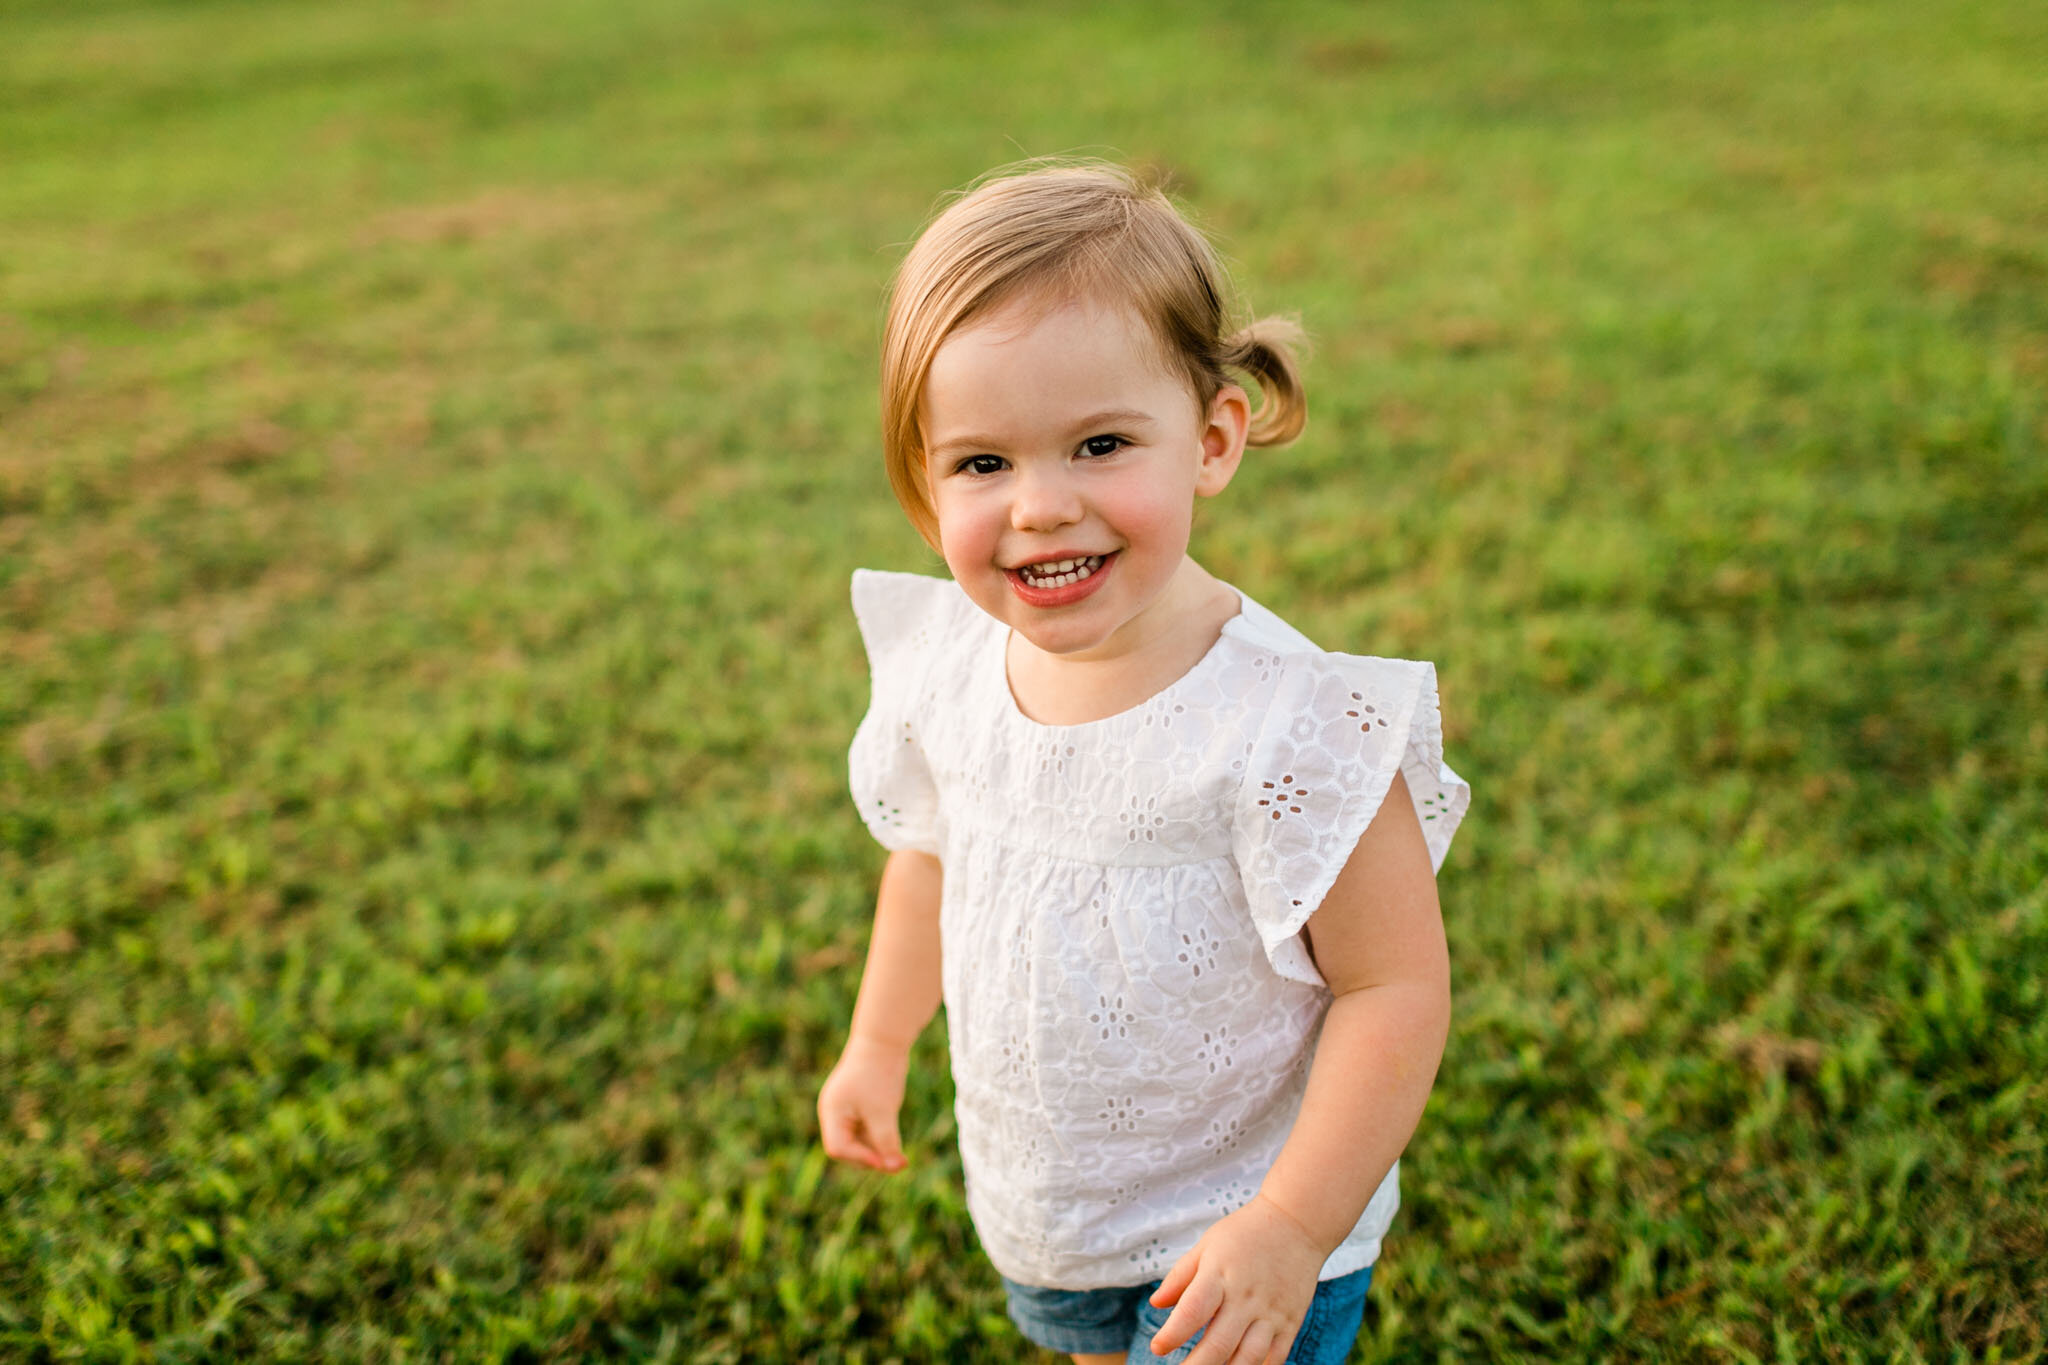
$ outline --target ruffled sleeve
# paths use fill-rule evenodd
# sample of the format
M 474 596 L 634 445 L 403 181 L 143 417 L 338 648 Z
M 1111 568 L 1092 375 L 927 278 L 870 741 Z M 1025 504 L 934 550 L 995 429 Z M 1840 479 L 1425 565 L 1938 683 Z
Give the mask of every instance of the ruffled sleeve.
M 1425 662 L 1317 653 L 1288 657 L 1258 740 L 1254 741 L 1233 822 L 1233 849 L 1253 920 L 1269 961 L 1281 976 L 1314 985 L 1325 984 L 1301 937 L 1301 930 L 1323 900 L 1386 796 L 1396 773 L 1404 775 L 1435 869 L 1440 867 L 1469 803 L 1469 786 L 1443 763 L 1441 725 L 1434 666 Z
M 918 575 L 857 569 L 852 582 L 853 607 L 870 664 L 871 702 L 849 750 L 849 784 L 859 813 L 876 840 L 889 849 L 938 853 L 937 795 L 919 732 L 920 717 L 930 713 L 921 701 L 931 648 L 947 606 L 948 582 Z

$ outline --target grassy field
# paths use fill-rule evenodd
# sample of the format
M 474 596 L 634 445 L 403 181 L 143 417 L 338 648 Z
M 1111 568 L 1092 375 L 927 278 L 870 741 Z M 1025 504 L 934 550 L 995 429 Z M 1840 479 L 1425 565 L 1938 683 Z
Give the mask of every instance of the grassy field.
M 9 1361 L 1010 1361 L 1025 1356 L 964 1215 L 937 1028 L 908 1101 L 912 1170 L 892 1180 L 825 1169 L 811 1108 L 850 1011 L 878 853 L 847 803 L 842 762 L 867 689 L 845 589 L 854 566 L 938 569 L 891 503 L 878 461 L 873 376 L 886 278 L 939 192 L 1024 153 L 1101 151 L 1163 174 L 1224 243 L 1255 308 L 1298 310 L 1316 338 L 1308 437 L 1253 461 L 1197 532 L 1203 561 L 1334 648 L 1435 660 L 1473 811 L 1442 877 L 1458 1013 L 1359 1347 L 1361 1360 L 2022 1361 L 2048 1343 L 2048 86 L 2048 8 L 2012 3 L 1788 5 L 963 5 L 0 2 L 0 1358 Z

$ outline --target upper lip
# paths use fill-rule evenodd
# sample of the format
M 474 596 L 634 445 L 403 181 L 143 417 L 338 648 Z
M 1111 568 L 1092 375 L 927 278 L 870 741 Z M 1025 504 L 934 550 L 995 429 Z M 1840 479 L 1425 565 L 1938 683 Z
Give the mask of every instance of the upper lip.
M 1039 565 L 1067 560 L 1084 560 L 1090 558 L 1105 558 L 1116 552 L 1112 551 L 1086 551 L 1074 550 L 1047 554 L 1031 558 L 1013 565 L 1012 568 L 1018 570 Z

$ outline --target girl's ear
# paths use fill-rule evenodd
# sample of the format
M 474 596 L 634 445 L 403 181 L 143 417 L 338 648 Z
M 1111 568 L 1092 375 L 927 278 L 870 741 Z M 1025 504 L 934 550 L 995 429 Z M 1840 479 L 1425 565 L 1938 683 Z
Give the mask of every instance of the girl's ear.
M 1202 460 L 1195 489 L 1198 496 L 1209 497 L 1220 493 L 1230 482 L 1238 468 L 1245 448 L 1250 418 L 1250 402 L 1246 391 L 1237 384 L 1225 384 L 1210 402 L 1201 438 Z

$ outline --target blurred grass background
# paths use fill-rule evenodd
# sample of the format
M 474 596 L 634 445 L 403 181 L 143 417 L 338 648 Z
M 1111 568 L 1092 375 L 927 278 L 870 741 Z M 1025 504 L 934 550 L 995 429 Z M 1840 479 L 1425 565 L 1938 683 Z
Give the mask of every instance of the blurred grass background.
M 906 1111 L 914 1169 L 892 1180 L 824 1169 L 810 1115 L 851 1005 L 878 856 L 843 796 L 843 754 L 867 690 L 845 586 L 856 564 L 937 571 L 890 501 L 878 464 L 873 377 L 885 280 L 939 193 L 1017 155 L 1092 150 L 1165 175 L 1230 253 L 1254 308 L 1299 311 L 1318 341 L 1305 441 L 1254 460 L 1198 533 L 1204 562 L 1333 648 L 1435 659 L 1474 811 L 1443 877 L 1458 1013 L 1359 1350 L 1362 1360 L 2023 1360 L 2048 1352 L 2048 619 L 2048 87 L 2048 9 L 2009 4 L 999 5 L 10 0 L 0 6 L 0 1358 L 11 1360 L 1012 1360 L 1025 1356 L 963 1214 L 937 1029 Z

